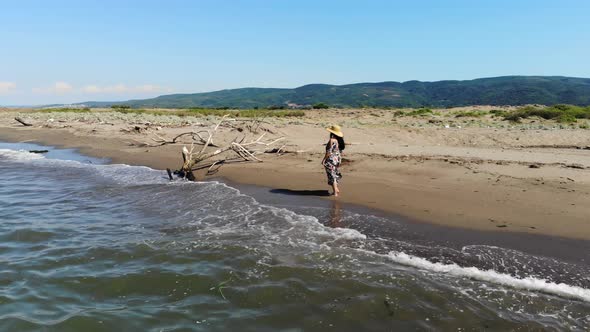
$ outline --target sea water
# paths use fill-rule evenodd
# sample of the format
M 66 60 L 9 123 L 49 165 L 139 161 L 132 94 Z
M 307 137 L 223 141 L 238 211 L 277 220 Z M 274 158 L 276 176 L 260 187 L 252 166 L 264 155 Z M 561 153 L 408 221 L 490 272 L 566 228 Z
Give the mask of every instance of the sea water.
M 137 166 L 113 165 L 66 150 L 52 149 L 46 154 L 28 153 L 29 149 L 45 149 L 32 144 L 0 144 L 0 331 L 163 331 L 186 330 L 221 331 L 310 331 L 409 330 L 474 331 L 539 330 L 587 331 L 590 327 L 590 266 L 583 260 L 563 260 L 490 245 L 475 244 L 456 246 L 427 241 L 411 233 L 406 224 L 394 218 L 333 206 L 279 206 L 264 203 L 221 182 L 169 181 L 165 172 Z

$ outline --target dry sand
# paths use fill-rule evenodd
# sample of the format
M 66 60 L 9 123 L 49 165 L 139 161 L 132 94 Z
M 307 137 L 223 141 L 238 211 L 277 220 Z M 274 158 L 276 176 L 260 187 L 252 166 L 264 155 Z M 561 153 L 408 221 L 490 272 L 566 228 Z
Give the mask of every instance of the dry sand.
M 521 124 L 513 124 L 487 116 L 476 118 L 455 118 L 460 109 L 451 109 L 422 117 L 402 116 L 391 110 L 333 110 L 307 111 L 304 118 L 270 118 L 257 130 L 273 137 L 285 136 L 287 144 L 284 149 L 292 153 L 263 155 L 264 163 L 237 163 L 223 166 L 216 175 L 238 182 L 288 190 L 293 194 L 307 194 L 311 191 L 328 189 L 323 168 L 320 164 L 327 135 L 324 127 L 336 122 L 342 126 L 348 145 L 344 153 L 345 162 L 342 167 L 341 200 L 401 215 L 413 220 L 450 226 L 498 232 L 522 232 L 590 240 L 590 130 L 558 123 L 537 119 Z M 82 152 L 93 156 L 110 158 L 115 162 L 148 166 L 159 169 L 180 168 L 182 144 L 153 147 L 155 135 L 168 138 L 185 131 L 210 128 L 218 119 L 210 117 L 186 117 L 127 114 L 98 110 L 88 113 L 41 113 L 24 110 L 0 110 L 0 139 L 8 141 L 33 141 L 56 146 L 79 148 Z M 236 128 L 224 128 L 216 138 L 218 145 L 245 134 Z M 27 128 L 13 120 L 18 115 L 35 125 Z

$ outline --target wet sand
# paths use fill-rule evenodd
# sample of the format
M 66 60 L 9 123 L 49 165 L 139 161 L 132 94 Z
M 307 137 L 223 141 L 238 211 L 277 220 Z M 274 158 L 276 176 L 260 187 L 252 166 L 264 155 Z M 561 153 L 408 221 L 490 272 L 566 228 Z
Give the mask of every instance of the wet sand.
M 343 227 L 355 229 L 368 236 L 374 238 L 394 239 L 434 247 L 438 246 L 455 249 L 461 251 L 463 247 L 473 245 L 484 245 L 516 250 L 538 256 L 549 257 L 576 264 L 590 265 L 588 254 L 590 250 L 590 241 L 537 234 L 526 234 L 514 232 L 495 232 L 469 229 L 422 222 L 390 212 L 386 212 L 351 203 L 345 203 L 333 198 L 327 199 L 317 199 L 325 195 L 325 191 L 292 191 L 252 185 L 242 184 L 226 180 L 219 179 L 223 182 L 238 189 L 243 193 L 253 197 L 261 203 L 279 207 L 305 209 L 317 207 L 330 210 L 329 218 L 323 221 L 327 227 Z M 366 215 L 372 215 L 387 220 L 387 222 L 361 225 L 348 222 L 340 217 L 344 211 Z

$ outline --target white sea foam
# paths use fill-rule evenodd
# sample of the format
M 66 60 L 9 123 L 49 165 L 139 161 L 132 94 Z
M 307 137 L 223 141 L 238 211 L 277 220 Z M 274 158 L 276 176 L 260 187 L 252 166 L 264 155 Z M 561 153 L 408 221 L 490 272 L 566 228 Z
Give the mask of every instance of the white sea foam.
M 30 162 L 36 165 L 62 168 L 67 168 L 84 169 L 95 173 L 105 178 L 113 180 L 122 185 L 152 184 L 169 182 L 164 171 L 159 171 L 148 167 L 140 166 L 134 166 L 123 164 L 95 164 L 65 159 L 48 158 L 42 154 L 32 153 L 24 150 L 0 149 L 0 158 L 10 161 L 17 162 Z
M 314 233 L 319 236 L 331 237 L 335 239 L 352 240 L 364 240 L 368 237 L 364 234 L 363 234 L 356 230 L 348 228 L 333 228 L 321 225 L 321 226 L 314 230 Z M 314 221 L 319 224 L 319 221 Z
M 165 172 L 157 170 L 144 166 L 133 166 L 125 164 L 110 164 L 108 165 L 97 165 L 92 167 L 95 171 L 103 177 L 116 181 L 119 185 L 132 185 L 155 184 L 159 184 L 170 183 Z
M 279 208 L 268 205 L 259 204 L 261 207 L 268 209 L 274 214 L 288 222 L 292 227 L 293 230 L 298 230 L 297 235 L 305 235 L 305 237 L 314 236 L 320 238 L 327 238 L 348 240 L 361 239 L 367 239 L 366 235 L 363 234 L 356 230 L 348 228 L 334 228 L 322 225 L 316 217 L 297 213 L 285 208 Z M 253 199 L 258 205 L 259 203 Z
M 396 263 L 438 273 L 442 273 L 458 277 L 463 277 L 508 286 L 514 288 L 540 292 L 557 295 L 563 297 L 582 300 L 590 303 L 590 289 L 587 289 L 562 283 L 555 283 L 540 279 L 528 277 L 520 279 L 507 274 L 499 273 L 493 270 L 481 270 L 475 267 L 462 267 L 456 264 L 450 264 L 434 263 L 423 258 L 414 256 L 401 252 L 391 252 L 387 256 Z
M 0 158 L 16 161 L 23 161 L 40 159 L 44 159 L 44 156 L 42 154 L 32 153 L 24 150 L 20 150 L 0 149 Z

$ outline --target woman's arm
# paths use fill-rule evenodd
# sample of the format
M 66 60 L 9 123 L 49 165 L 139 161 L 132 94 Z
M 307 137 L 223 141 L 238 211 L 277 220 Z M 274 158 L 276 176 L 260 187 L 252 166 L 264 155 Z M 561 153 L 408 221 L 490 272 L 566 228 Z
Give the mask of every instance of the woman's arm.
M 321 164 L 324 165 L 326 161 L 329 157 L 331 153 L 332 144 L 333 145 L 334 145 L 336 140 L 334 139 L 330 139 L 330 140 L 326 146 L 326 152 L 324 157 L 322 160 Z
M 324 158 L 322 159 L 321 164 L 324 165 L 330 154 L 327 150 L 327 152 L 325 154 Z

